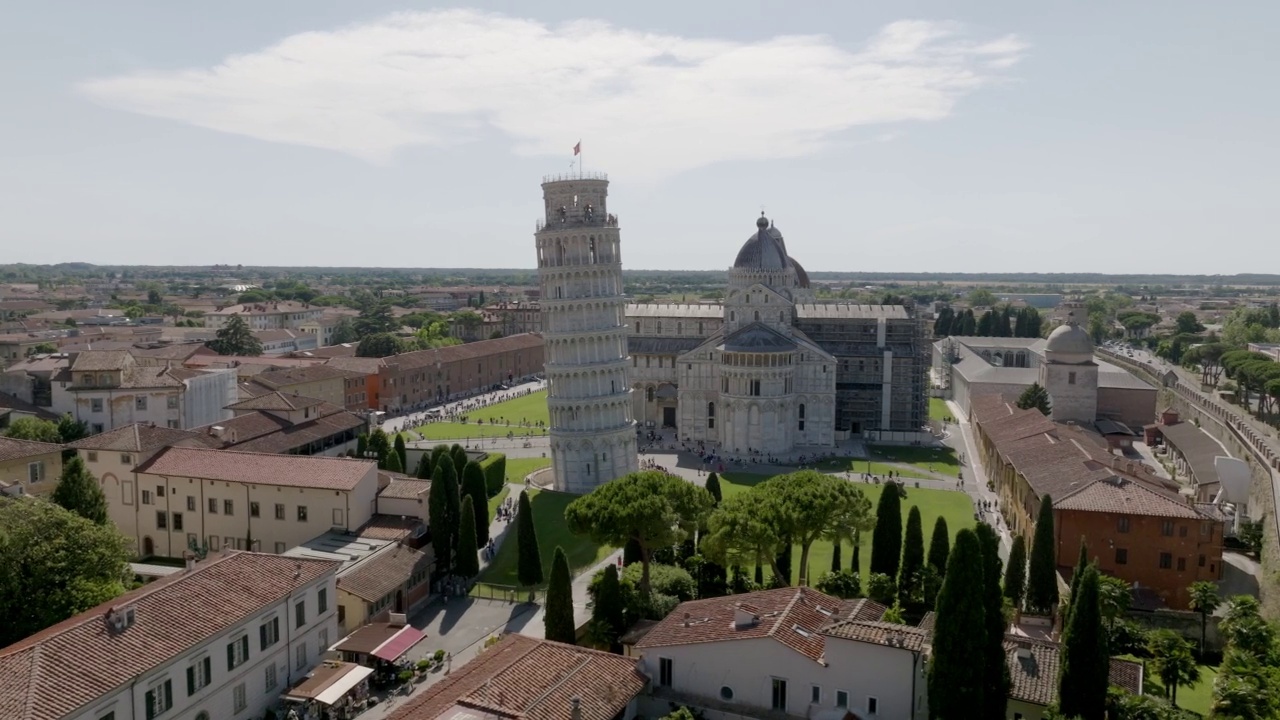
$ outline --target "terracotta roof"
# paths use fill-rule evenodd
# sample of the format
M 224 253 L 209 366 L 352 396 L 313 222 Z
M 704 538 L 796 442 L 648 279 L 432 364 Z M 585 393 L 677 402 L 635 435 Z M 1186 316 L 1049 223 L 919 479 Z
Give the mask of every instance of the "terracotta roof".
M 1060 498 L 1054 498 L 1053 505 L 1055 509 L 1105 513 L 1137 515 L 1172 518 L 1206 519 L 1197 509 L 1178 498 L 1169 496 L 1139 483 L 1116 476 L 1092 482 Z
M 216 426 L 225 429 L 221 439 L 208 436 L 219 444 L 215 447 L 231 448 L 244 452 L 284 453 L 343 432 L 363 427 L 367 423 L 360 417 L 328 403 L 322 403 L 314 409 L 310 418 L 295 422 L 267 411 L 246 412 L 228 420 L 220 421 L 196 430 L 208 431 Z M 236 442 L 230 442 L 233 435 Z
M 846 600 L 842 602 L 838 616 L 846 620 L 869 621 L 879 621 L 888 609 L 887 607 L 867 598 L 857 598 L 859 599 Z
M 321 306 L 314 306 L 294 301 L 279 301 L 277 302 L 249 303 L 229 306 L 219 310 L 215 310 L 205 314 L 212 315 L 220 315 L 227 316 L 235 314 L 260 315 L 323 310 Z
M 25 440 L 0 436 L 0 461 L 9 461 L 23 458 L 39 456 L 62 451 L 63 446 L 59 444 Z
M 637 670 L 635 659 L 511 633 L 464 665 L 404 704 L 390 716 L 390 720 L 433 720 L 462 713 L 528 720 L 571 720 L 571 698 L 580 698 L 580 720 L 609 720 L 619 714 L 646 687 L 647 678 Z
M 216 354 L 202 343 L 176 343 L 157 347 L 137 348 L 130 351 L 136 358 L 152 358 L 162 360 L 184 361 L 197 354 L 210 355 Z
M 352 372 L 357 372 L 366 375 L 376 375 L 383 365 L 382 358 L 350 357 L 330 357 L 326 364 L 329 366 Z
M 822 633 L 827 636 L 901 648 L 914 652 L 922 652 L 927 636 L 925 631 L 919 628 L 907 625 L 878 621 L 860 621 L 851 620 L 838 622 L 823 628 Z
M 114 351 L 87 351 L 77 354 L 71 366 L 72 372 L 90 371 L 101 371 L 122 370 L 133 363 L 128 351 L 116 350 Z
M 252 484 L 318 488 L 350 491 L 356 488 L 376 466 L 372 461 L 344 458 L 266 454 L 223 450 L 169 447 L 136 469 L 137 473 L 227 481 Z
M 353 632 L 334 646 L 335 651 L 340 651 L 370 654 L 384 643 L 399 633 L 405 626 L 382 622 L 377 622 L 363 626 Z
M 324 400 L 295 394 L 287 394 L 276 391 L 261 394 L 251 398 L 228 405 L 226 409 L 237 410 L 255 410 L 278 411 L 282 412 L 298 410 L 323 404 Z
M 128 367 L 123 373 L 120 388 L 135 388 L 182 387 L 185 381 L 197 376 L 198 372 L 183 368 L 172 368 L 161 366 L 135 366 Z
M 379 493 L 379 497 L 394 499 L 417 499 L 429 491 L 431 484 L 428 480 L 393 478 L 387 486 Z
M 24 720 L 54 720 L 71 714 L 148 671 L 160 666 L 201 643 L 240 624 L 298 589 L 336 571 L 340 563 L 267 554 L 231 551 L 197 564 L 195 571 L 178 573 L 158 580 L 0 650 L 0 717 Z M 136 622 L 123 631 L 109 633 L 105 616 L 111 607 L 134 606 Z
M 401 370 L 463 360 L 487 357 L 497 353 L 543 346 L 544 342 L 542 336 L 534 333 L 523 333 L 501 338 L 492 339 L 433 349 L 409 352 L 383 358 L 386 367 L 393 367 Z
M 419 518 L 384 515 L 374 515 L 368 522 L 356 531 L 356 536 L 363 539 L 374 540 L 385 540 L 398 541 L 414 534 L 423 524 Z
M 76 449 L 147 453 L 168 446 L 201 447 L 216 447 L 217 441 L 197 432 L 163 427 L 142 423 L 135 423 L 69 443 L 68 447 Z
M 416 572 L 433 564 L 435 559 L 426 553 L 406 546 L 394 545 L 357 564 L 352 570 L 338 577 L 338 588 L 370 602 L 375 602 L 399 588 Z
M 254 381 L 266 386 L 271 389 L 279 389 L 294 385 L 338 378 L 346 378 L 350 376 L 350 372 L 328 365 L 319 364 L 315 365 L 286 367 L 282 366 L 273 367 L 260 373 L 254 377 Z
M 1009 698 L 1042 706 L 1047 706 L 1057 701 L 1057 689 L 1060 659 L 1059 644 L 1020 636 L 1006 635 L 1004 643 L 1011 680 Z M 1131 661 L 1114 658 L 1110 661 L 1110 684 L 1118 686 L 1131 693 L 1138 694 L 1142 692 L 1142 665 Z
M 57 414 L 45 408 L 40 407 L 7 393 L 0 392 L 0 409 L 6 409 L 20 413 L 34 415 L 42 419 L 46 419 L 56 421 L 60 419 Z
M 769 637 L 815 661 L 823 656 L 824 642 L 820 629 L 839 619 L 840 600 L 806 587 L 785 587 L 731 596 L 683 602 L 636 645 L 637 649 Z M 755 618 L 754 623 L 739 625 L 734 621 L 739 610 Z

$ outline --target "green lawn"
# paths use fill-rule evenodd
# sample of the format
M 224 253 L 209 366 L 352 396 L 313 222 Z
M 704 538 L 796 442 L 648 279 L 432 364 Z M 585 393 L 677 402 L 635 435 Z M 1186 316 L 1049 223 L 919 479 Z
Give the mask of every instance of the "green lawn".
M 1217 666 L 1200 665 L 1201 676 L 1199 681 L 1191 687 L 1182 687 L 1178 689 L 1177 698 L 1178 707 L 1195 712 L 1207 717 L 1212 703 L 1212 696 L 1213 686 L 1217 673 Z M 1153 685 L 1163 691 L 1163 686 L 1158 676 L 1154 671 L 1148 670 L 1146 677 L 1149 684 Z
M 948 447 L 938 448 L 881 445 L 869 447 L 871 457 L 866 459 L 839 458 L 818 463 L 818 469 L 828 472 L 840 472 L 849 471 L 859 474 L 869 472 L 874 475 L 887 476 L 890 468 L 908 478 L 931 478 L 930 473 L 951 477 L 958 477 L 960 466 L 954 449 Z M 904 468 L 899 465 L 912 465 L 915 469 Z
M 505 474 L 508 482 L 515 483 L 522 483 L 526 475 L 534 471 L 551 465 L 551 458 L 513 458 L 508 456 L 506 460 L 506 467 Z
M 954 421 L 954 417 L 944 398 L 933 397 L 929 399 L 929 419 L 934 420 L 941 420 L 946 419 L 950 421 Z
M 579 496 L 560 492 L 532 490 L 528 493 L 543 566 L 544 578 L 549 575 L 553 556 L 557 546 L 563 547 L 575 576 L 580 571 L 601 562 L 611 551 L 610 547 L 597 545 L 585 537 L 570 534 L 564 519 L 564 512 L 567 505 Z M 503 542 L 495 559 L 479 576 L 478 582 L 504 586 L 517 586 L 517 544 L 515 535 L 511 534 Z
M 491 524 L 495 516 L 497 508 L 503 503 L 509 494 L 509 489 L 505 484 L 498 494 L 488 499 L 488 516 Z
M 506 437 L 509 432 L 517 436 L 541 436 L 546 434 L 546 426 L 549 422 L 545 390 L 496 404 L 470 412 L 467 423 L 453 422 L 430 423 L 413 429 L 427 440 L 493 437 Z M 533 424 L 540 421 L 544 424 L 542 428 L 519 425 L 523 422 Z M 512 424 L 493 424 L 504 422 Z
M 903 525 L 912 505 L 918 506 L 921 513 L 925 546 L 927 551 L 934 522 L 939 515 L 945 517 L 952 537 L 961 529 L 974 527 L 973 506 L 968 494 L 958 491 L 908 488 L 907 497 L 902 501 Z M 744 491 L 749 487 L 765 480 L 771 476 L 745 473 L 729 473 L 720 477 L 723 495 L 730 496 Z M 817 541 L 809 551 L 813 582 L 830 569 L 833 547 L 830 541 Z M 865 580 L 869 573 L 871 536 L 870 532 L 863 534 L 860 556 L 860 577 Z M 857 487 L 870 499 L 873 511 L 884 485 L 858 483 Z M 793 553 L 792 583 L 797 582 L 799 567 L 799 548 L 794 548 Z M 842 565 L 848 567 L 852 559 L 852 547 L 846 545 L 842 550 Z M 766 568 L 766 579 L 770 574 Z

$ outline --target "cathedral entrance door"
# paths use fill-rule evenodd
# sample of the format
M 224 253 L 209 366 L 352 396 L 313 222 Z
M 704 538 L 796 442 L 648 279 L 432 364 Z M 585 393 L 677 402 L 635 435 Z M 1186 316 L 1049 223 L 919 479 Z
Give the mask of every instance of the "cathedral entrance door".
M 676 427 L 676 408 L 672 407 L 663 407 L 663 427 Z

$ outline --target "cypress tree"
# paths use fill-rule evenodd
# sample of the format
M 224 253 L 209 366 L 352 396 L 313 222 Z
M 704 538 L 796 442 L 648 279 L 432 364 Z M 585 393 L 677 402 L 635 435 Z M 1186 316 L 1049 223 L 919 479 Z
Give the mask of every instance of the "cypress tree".
M 444 444 L 438 444 L 431 449 L 430 472 L 434 475 L 434 469 L 439 463 L 441 457 L 449 452 L 449 447 Z
M 983 556 L 983 585 L 982 600 L 984 608 L 984 697 L 985 709 L 981 717 L 996 718 L 1006 718 L 1006 708 L 1011 679 L 1003 644 L 1006 627 L 1003 615 L 1003 598 L 1001 588 L 1002 569 L 999 554 L 999 539 L 994 529 L 986 523 L 979 523 L 976 529 Z
M 78 454 L 73 456 L 65 463 L 58 482 L 50 498 L 56 504 L 98 525 L 108 525 L 108 510 L 104 492 L 99 484 L 93 477 Z
M 488 464 L 483 468 L 486 482 L 486 490 L 489 497 L 498 495 L 506 483 L 506 455 L 499 453 L 490 453 L 486 459 Z
M 616 567 L 611 563 L 605 567 L 595 588 L 592 611 L 592 622 L 606 629 L 611 651 L 621 650 L 619 639 L 626 629 L 625 622 L 625 604 Z
M 851 562 L 851 571 L 860 576 L 861 572 L 860 563 L 860 543 L 856 542 L 861 538 L 855 538 L 855 544 L 853 550 Z
M 362 433 L 357 436 L 357 442 L 356 455 L 360 458 L 365 459 L 368 448 L 368 434 Z
M 979 709 L 984 708 L 985 672 L 985 612 L 983 600 L 983 553 L 977 536 L 972 530 L 964 529 L 957 534 L 937 605 L 933 643 L 933 655 L 928 672 L 928 699 L 930 717 L 946 720 L 957 720 L 976 716 Z
M 1097 568 L 1091 565 L 1085 568 L 1077 591 L 1078 595 L 1064 629 L 1062 644 L 1059 689 L 1059 708 L 1064 717 L 1078 716 L 1086 720 L 1102 720 L 1104 716 L 1108 684 L 1110 659 L 1103 630 L 1100 606 L 1099 586 L 1100 580 Z
M 407 472 L 409 468 L 407 457 L 407 449 L 405 441 L 401 433 L 397 433 L 393 445 L 394 452 L 399 456 L 400 466 L 401 469 L 397 472 Z
M 718 476 L 716 472 L 711 472 L 707 478 L 706 489 L 713 497 L 715 505 L 718 506 L 723 500 L 721 485 Z
M 387 454 L 383 469 L 388 472 L 399 473 L 403 473 L 404 469 L 398 452 L 392 451 Z
M 576 632 L 572 599 L 571 576 L 569 565 L 562 547 L 557 546 L 554 554 L 544 609 L 544 635 L 546 639 L 569 644 L 576 644 Z
M 1004 589 L 1004 596 L 1008 598 L 1015 609 L 1021 609 L 1025 593 L 1026 577 L 1026 557 L 1025 540 L 1021 534 L 1014 537 L 1005 576 Z
M 475 534 L 475 542 L 478 547 L 484 547 L 488 541 L 489 520 L 488 501 L 484 472 L 477 462 L 471 461 L 464 467 L 461 491 L 464 496 L 469 496 L 472 500 Z
M 518 555 L 517 575 L 519 584 L 523 586 L 534 586 L 542 583 L 543 579 L 542 565 L 529 497 L 527 491 L 521 491 L 518 503 L 516 536 Z
M 950 552 L 950 537 L 948 525 L 944 517 L 940 516 L 936 520 L 932 531 L 927 563 L 936 570 L 940 577 L 945 577 L 947 559 Z
M 831 573 L 839 572 L 842 568 L 841 564 L 842 558 L 842 545 L 841 540 L 837 539 L 833 541 L 833 548 L 831 566 Z
M 457 473 L 461 473 L 466 464 L 469 460 L 465 449 L 460 444 L 454 444 L 450 450 L 450 457 Z
M 442 570 L 452 567 L 453 550 L 457 547 L 460 516 L 459 496 L 455 473 L 452 463 L 446 456 L 435 468 L 429 493 L 428 509 L 433 548 L 435 552 L 437 567 Z
M 902 547 L 902 534 L 901 503 L 897 485 L 891 482 L 885 485 L 878 502 L 876 514 L 876 521 L 873 531 L 870 566 L 870 573 L 881 573 L 893 578 L 897 577 L 901 559 Z
M 472 498 L 470 495 L 464 495 L 460 505 L 460 523 L 458 541 L 453 569 L 454 574 L 467 578 L 472 578 L 479 574 L 478 548 L 476 542 L 476 529 Z
M 431 460 L 431 454 L 424 452 L 420 458 L 416 467 L 415 476 L 419 479 L 430 479 L 433 467 Z
M 906 605 L 912 598 L 920 580 L 920 573 L 924 565 L 924 550 L 921 514 L 917 506 L 913 505 L 909 511 L 904 537 L 902 558 L 898 583 L 900 601 L 902 605 Z
M 1089 565 L 1087 548 L 1084 536 L 1081 537 L 1080 548 L 1077 564 L 1073 570 L 1070 587 L 1070 592 L 1067 602 L 1067 614 L 1064 618 L 1064 623 L 1069 620 L 1077 596 L 1079 585 L 1086 569 Z
M 1038 518 L 1033 538 L 1028 576 L 1026 600 L 1028 611 L 1041 614 L 1051 614 L 1057 606 L 1059 597 L 1057 584 L 1054 539 L 1054 522 L 1051 497 L 1046 494 L 1041 501 Z

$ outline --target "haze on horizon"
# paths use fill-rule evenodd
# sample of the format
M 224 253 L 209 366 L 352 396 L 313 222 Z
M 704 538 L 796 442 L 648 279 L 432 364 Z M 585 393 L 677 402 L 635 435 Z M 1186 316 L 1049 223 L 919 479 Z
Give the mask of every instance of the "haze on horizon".
M 934 272 L 1062 272 L 1221 274 L 1268 270 L 1276 239 L 1271 208 L 1278 191 L 1280 96 L 1268 91 L 1280 66 L 1270 30 L 1280 18 L 1280 6 L 1253 2 L 1231 14 L 1205 4 L 1044 6 L 1011 1 L 838 4 L 657 2 L 617 7 L 584 2 L 476 3 L 466 7 L 411 3 L 285 0 L 267 5 L 236 0 L 211 6 L 71 2 L 27 6 L 0 31 L 0 87 L 6 100 L 0 123 L 0 262 L 195 265 L 532 268 L 534 223 L 541 214 L 540 178 L 570 170 L 573 144 L 582 140 L 586 170 L 611 174 L 610 210 L 621 218 L 624 266 L 630 269 L 724 269 L 764 210 L 784 233 L 790 252 L 811 271 Z

